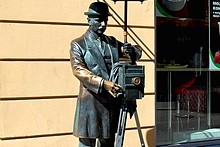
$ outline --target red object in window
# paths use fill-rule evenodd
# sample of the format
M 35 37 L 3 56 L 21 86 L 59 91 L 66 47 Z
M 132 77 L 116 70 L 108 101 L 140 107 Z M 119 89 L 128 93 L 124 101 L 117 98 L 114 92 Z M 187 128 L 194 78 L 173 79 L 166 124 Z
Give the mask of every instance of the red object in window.
M 196 79 L 194 76 L 193 78 L 187 81 L 179 86 L 175 89 L 174 93 L 178 94 L 182 94 L 184 91 L 186 89 L 190 87 L 195 83 Z
M 203 90 L 199 88 L 195 87 L 190 87 L 192 88 L 187 89 L 182 92 L 182 94 L 180 94 L 180 109 L 184 110 L 188 110 L 188 100 L 189 102 L 189 111 L 196 112 L 198 111 L 198 105 L 199 107 L 199 112 L 205 113 L 206 111 L 207 113 L 207 108 L 206 95 L 205 90 Z
M 217 51 L 215 54 L 214 58 L 214 62 L 217 64 L 219 64 L 220 62 L 220 51 Z

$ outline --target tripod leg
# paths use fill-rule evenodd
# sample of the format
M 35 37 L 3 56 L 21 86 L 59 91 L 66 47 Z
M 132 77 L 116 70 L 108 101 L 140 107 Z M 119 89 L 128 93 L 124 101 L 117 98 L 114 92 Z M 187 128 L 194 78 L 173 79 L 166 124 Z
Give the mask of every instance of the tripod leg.
M 122 147 L 123 145 L 124 136 L 126 123 L 127 117 L 127 110 L 125 109 L 120 109 L 120 113 L 118 126 L 116 140 L 116 147 Z
M 140 140 L 141 146 L 141 147 L 145 147 L 145 145 L 143 137 L 141 130 L 139 119 L 137 112 L 136 110 L 134 114 L 137 127 Z

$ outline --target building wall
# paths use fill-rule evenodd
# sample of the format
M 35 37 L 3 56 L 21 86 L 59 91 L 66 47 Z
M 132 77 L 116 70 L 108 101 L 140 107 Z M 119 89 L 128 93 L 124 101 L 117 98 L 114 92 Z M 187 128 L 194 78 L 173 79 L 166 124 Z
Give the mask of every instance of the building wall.
M 86 17 L 83 13 L 87 11 L 88 7 L 92 0 L 81 1 L 77 0 L 67 0 L 63 1 L 53 0 L 21 0 L 17 1 L 11 0 L 0 0 L 0 147 L 72 147 L 77 146 L 78 139 L 72 135 L 73 125 L 73 119 L 78 91 L 79 82 L 72 74 L 69 59 L 69 52 L 71 40 L 79 36 L 85 32 L 88 27 Z M 146 146 L 154 146 L 155 107 L 154 80 L 154 0 L 149 0 L 142 3 L 138 2 L 129 2 L 128 6 L 128 24 L 132 31 L 128 30 L 131 36 L 128 36 L 128 41 L 134 44 L 138 43 L 144 48 L 142 60 L 137 64 L 145 65 L 146 70 L 145 97 L 138 101 L 138 112 L 142 130 Z M 123 28 L 117 22 L 123 23 L 112 10 L 113 10 L 124 20 L 124 2 L 119 2 L 115 3 L 110 0 L 103 0 L 113 8 L 109 11 L 114 14 L 114 18 L 109 18 L 109 26 L 105 34 L 116 36 L 115 37 L 123 42 Z M 134 118 L 130 119 L 128 118 L 127 122 L 124 146 L 140 146 L 139 139 Z

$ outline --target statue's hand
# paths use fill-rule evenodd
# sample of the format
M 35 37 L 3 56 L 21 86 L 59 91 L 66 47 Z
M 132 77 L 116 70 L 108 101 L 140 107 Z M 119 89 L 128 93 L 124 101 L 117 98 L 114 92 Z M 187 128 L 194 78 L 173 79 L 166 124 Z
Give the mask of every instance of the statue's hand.
M 103 85 L 104 88 L 115 98 L 116 98 L 118 93 L 122 91 L 122 90 L 121 86 L 117 84 L 107 80 L 104 80 Z
M 124 43 L 123 48 L 123 49 L 125 56 L 129 58 L 132 62 L 132 64 L 137 64 L 134 62 L 138 59 L 136 59 L 136 55 L 134 46 L 133 46 L 129 43 Z
M 123 50 L 125 54 L 130 56 L 134 51 L 134 50 L 133 46 L 129 43 L 124 43 L 123 48 Z

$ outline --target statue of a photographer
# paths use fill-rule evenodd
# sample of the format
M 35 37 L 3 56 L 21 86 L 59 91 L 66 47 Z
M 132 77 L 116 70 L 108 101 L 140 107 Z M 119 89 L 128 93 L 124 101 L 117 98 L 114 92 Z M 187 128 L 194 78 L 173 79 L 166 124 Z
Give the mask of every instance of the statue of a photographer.
M 80 82 L 80 91 L 78 96 L 74 124 L 74 136 L 79 137 L 79 147 L 95 147 L 96 138 L 98 138 L 101 146 L 110 147 L 114 147 L 115 135 L 117 128 L 119 112 L 121 102 L 120 98 L 117 98 L 117 93 L 121 92 L 121 87 L 116 83 L 110 81 L 112 74 L 114 64 L 118 62 L 120 57 L 128 57 L 133 60 L 138 60 L 141 56 L 141 48 L 136 45 L 134 46 L 128 43 L 122 43 L 111 36 L 107 36 L 103 34 L 106 29 L 108 20 L 108 16 L 112 16 L 109 12 L 108 7 L 105 3 L 99 2 L 94 2 L 89 6 L 89 10 L 83 14 L 88 16 L 87 20 L 88 20 L 89 27 L 85 34 L 71 42 L 70 58 L 73 74 L 77 77 Z

